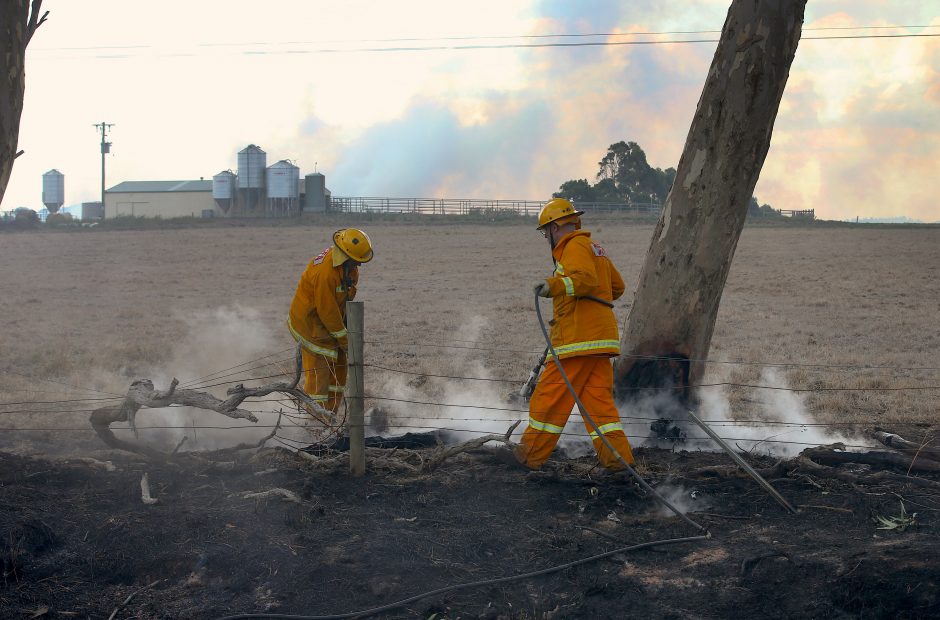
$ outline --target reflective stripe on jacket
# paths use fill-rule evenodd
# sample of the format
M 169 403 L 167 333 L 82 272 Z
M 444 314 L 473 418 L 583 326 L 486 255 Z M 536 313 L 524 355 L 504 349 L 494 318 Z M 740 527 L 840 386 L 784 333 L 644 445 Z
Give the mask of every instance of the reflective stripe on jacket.
M 328 248 L 313 259 L 302 274 L 289 310 L 288 327 L 293 337 L 308 351 L 336 359 L 338 348 L 347 346 L 348 333 L 345 326 L 345 302 L 355 298 L 358 275 L 358 267 L 349 270 L 350 286 L 343 282 L 343 266 L 334 267 L 332 263 L 332 248 Z
M 562 238 L 553 250 L 556 267 L 553 275 L 547 279 L 553 303 L 554 319 L 551 331 L 552 344 L 559 358 L 589 355 L 617 356 L 620 352 L 619 330 L 613 310 L 605 305 L 582 297 L 588 294 L 610 302 L 623 296 L 625 288 L 624 282 L 602 246 L 592 241 L 588 231 L 575 231 Z

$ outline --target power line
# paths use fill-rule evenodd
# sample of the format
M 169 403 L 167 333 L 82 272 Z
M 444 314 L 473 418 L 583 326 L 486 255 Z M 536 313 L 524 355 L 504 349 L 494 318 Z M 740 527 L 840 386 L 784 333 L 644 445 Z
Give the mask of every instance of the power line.
M 643 46 L 710 43 L 717 43 L 720 39 L 701 38 L 695 39 L 652 40 L 646 41 L 609 41 L 534 43 L 513 43 L 421 46 L 375 47 L 295 49 L 256 51 L 243 51 L 238 53 L 248 56 L 279 55 L 306 55 L 356 53 L 390 53 L 413 52 L 493 50 L 510 49 L 606 47 L 629 46 Z M 882 39 L 940 37 L 940 33 L 906 33 L 902 34 L 837 35 L 810 37 L 802 37 L 800 41 L 848 39 Z M 108 59 L 124 59 L 141 54 L 119 54 L 91 56 L 91 58 Z M 196 57 L 197 53 L 162 53 L 153 57 Z M 48 56 L 37 59 L 56 60 L 66 58 L 78 58 L 77 56 L 63 57 Z
M 514 35 L 472 35 L 429 37 L 356 38 L 350 39 L 332 39 L 285 41 L 244 41 L 195 43 L 195 47 L 248 47 L 282 45 L 315 45 L 332 44 L 418 42 L 447 41 L 486 41 L 564 38 L 573 39 L 588 38 L 710 34 L 721 33 L 720 28 L 710 30 L 675 30 L 620 32 L 571 33 L 524 34 Z M 905 25 L 889 26 L 849 26 L 811 27 L 803 28 L 802 32 L 817 31 L 882 30 L 913 29 L 931 29 L 940 27 L 936 25 Z M 67 51 L 153 49 L 153 45 L 111 45 L 109 46 L 52 47 L 29 48 L 35 51 Z

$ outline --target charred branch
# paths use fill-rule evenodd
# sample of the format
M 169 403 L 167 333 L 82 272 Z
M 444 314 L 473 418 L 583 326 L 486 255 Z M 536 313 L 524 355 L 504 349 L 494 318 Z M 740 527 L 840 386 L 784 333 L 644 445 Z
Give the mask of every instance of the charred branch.
M 818 464 L 808 457 L 805 453 L 795 460 L 802 472 L 810 473 L 816 476 L 836 479 L 853 484 L 868 485 L 888 483 L 902 485 L 913 485 L 927 488 L 940 492 L 940 482 L 917 477 L 909 476 L 886 471 L 882 471 L 865 474 L 858 474 Z
M 448 447 L 439 449 L 422 467 L 422 471 L 427 472 L 434 470 L 441 465 L 444 461 L 462 453 L 481 448 L 482 446 L 491 441 L 497 441 L 511 446 L 510 438 L 514 430 L 518 427 L 521 422 L 516 420 L 503 435 L 489 434 L 463 443 Z
M 929 460 L 919 460 L 914 461 L 908 456 L 886 451 L 850 452 L 822 447 L 805 449 L 801 454 L 817 463 L 825 465 L 839 465 L 848 463 L 857 464 L 864 464 L 881 468 L 895 468 L 907 471 L 934 472 L 940 472 L 940 463 Z

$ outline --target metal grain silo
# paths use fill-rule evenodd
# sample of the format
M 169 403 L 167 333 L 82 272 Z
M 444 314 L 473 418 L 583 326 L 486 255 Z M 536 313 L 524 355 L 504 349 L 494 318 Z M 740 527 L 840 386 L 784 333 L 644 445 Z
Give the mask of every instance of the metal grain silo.
M 305 175 L 305 203 L 304 207 L 305 211 L 314 212 L 323 212 L 327 210 L 325 179 L 324 175 L 320 173 L 313 173 Z
M 237 154 L 238 176 L 238 189 L 255 189 L 264 187 L 264 178 L 266 166 L 266 153 L 258 146 L 251 144 Z
M 43 174 L 42 197 L 42 201 L 48 210 L 50 214 L 55 214 L 64 203 L 64 175 L 55 168 Z
M 236 176 L 232 171 L 226 170 L 214 175 L 212 181 L 212 194 L 215 201 L 222 210 L 227 213 L 233 202 L 235 196 Z
M 267 215 L 278 216 L 289 215 L 299 210 L 299 168 L 287 160 L 281 160 L 266 169 Z
M 299 168 L 291 163 L 287 160 L 281 160 L 267 168 L 267 175 L 266 179 L 267 195 L 270 198 L 298 198 L 299 194 Z

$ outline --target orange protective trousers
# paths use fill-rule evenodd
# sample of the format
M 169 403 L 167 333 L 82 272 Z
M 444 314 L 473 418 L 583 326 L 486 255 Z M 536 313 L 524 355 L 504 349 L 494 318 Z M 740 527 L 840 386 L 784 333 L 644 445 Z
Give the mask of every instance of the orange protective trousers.
M 532 469 L 537 469 L 549 458 L 576 403 L 561 375 L 554 359 L 549 359 L 530 400 L 530 414 L 529 425 L 523 434 L 517 454 L 523 464 Z M 612 391 L 613 379 L 613 368 L 608 356 L 577 356 L 562 359 L 561 363 L 578 396 L 593 420 L 610 443 L 628 464 L 634 464 L 632 450 L 621 425 L 619 414 L 614 404 Z M 602 465 L 610 469 L 623 469 L 623 466 L 585 419 L 585 426 L 592 438 L 593 446 Z
M 336 359 L 310 352 L 302 348 L 303 371 L 305 375 L 304 392 L 313 399 L 319 402 L 325 409 L 337 412 L 343 397 L 347 376 L 347 363 L 346 352 L 340 348 Z

